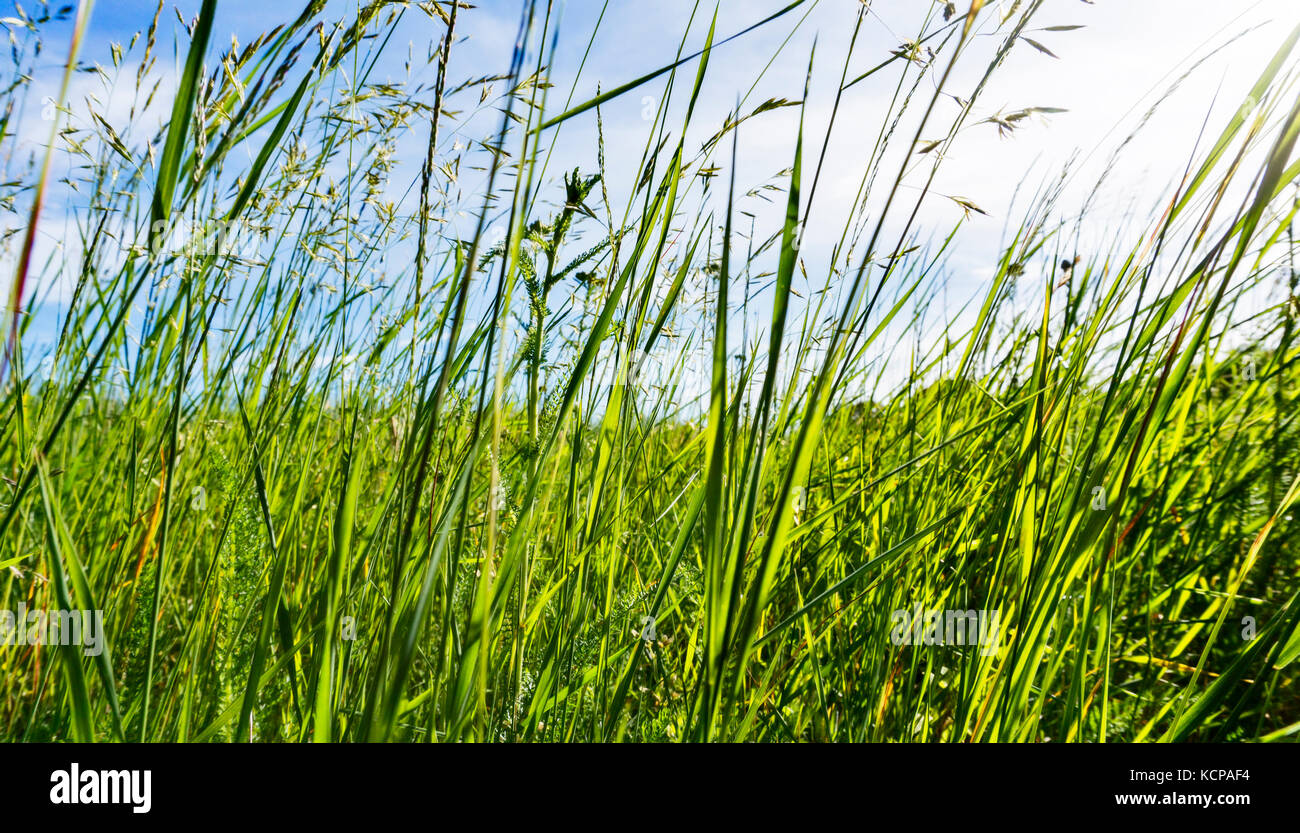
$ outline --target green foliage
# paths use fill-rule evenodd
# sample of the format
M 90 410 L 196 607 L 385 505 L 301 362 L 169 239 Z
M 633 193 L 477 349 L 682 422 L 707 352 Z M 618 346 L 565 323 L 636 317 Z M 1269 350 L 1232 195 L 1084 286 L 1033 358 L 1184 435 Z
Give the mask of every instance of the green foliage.
M 844 54 L 839 95 L 895 72 L 899 92 L 869 138 L 862 191 L 828 250 L 813 252 L 804 227 L 825 176 L 818 151 L 842 127 L 803 116 L 803 101 L 744 102 L 714 125 L 696 107 L 727 42 L 761 27 L 795 29 L 801 1 L 758 21 L 699 20 L 660 68 L 594 97 L 549 105 L 547 68 L 575 36 L 530 2 L 510 71 L 448 87 L 466 4 L 373 2 L 334 22 L 320 3 L 250 43 L 224 48 L 211 1 L 193 26 L 163 135 L 87 117 L 57 147 L 78 161 L 77 282 L 58 308 L 58 338 L 46 371 L 31 324 L 50 298 L 14 314 L 14 350 L 0 389 L 0 609 L 102 606 L 110 660 L 43 646 L 0 647 L 0 736 L 7 739 L 644 741 L 1102 741 L 1291 739 L 1299 722 L 1300 564 L 1294 513 L 1300 482 L 1295 220 L 1300 175 L 1293 33 L 1250 91 L 1251 116 L 1234 115 L 1192 160 L 1176 198 L 1138 225 L 1117 226 L 1112 249 L 1082 255 L 1050 187 L 1023 213 L 967 316 L 937 314 L 972 200 L 956 196 L 953 229 L 911 227 L 936 173 L 986 88 L 954 90 L 953 65 L 976 61 L 987 35 L 986 79 L 1020 43 L 1041 3 L 963 16 L 949 3 L 889 57 Z M 890 638 L 895 611 L 998 610 L 1001 629 L 993 646 L 901 644 Z M 636 170 L 605 170 L 606 109 L 652 86 L 659 95 Z M 749 136 L 797 105 L 790 167 L 747 195 L 734 164 Z M 377 81 L 370 75 L 404 14 L 434 28 L 432 83 Z M 135 81 L 140 108 L 151 96 L 158 19 L 124 52 L 139 63 L 92 70 L 110 83 Z M 596 125 L 589 173 L 548 174 L 549 149 L 584 121 Z M 252 249 L 170 248 L 165 238 L 176 223 L 247 230 Z M 3 113 L 29 98 L 36 23 L 17 36 Z M 393 156 L 404 132 L 428 130 L 428 152 L 414 175 Z M 773 228 L 753 229 L 746 206 L 779 192 L 784 211 Z M 1054 108 L 1026 107 L 971 123 L 1006 132 Z M 476 214 L 451 197 L 472 168 L 488 179 Z M 58 267 L 21 262 L 13 294 L 48 284 Z M 32 165 L 20 189 L 0 184 L 0 207 L 14 212 L 43 175 Z M 886 169 L 887 148 L 910 141 L 903 170 Z M 386 196 L 407 190 L 420 201 L 413 211 Z M 686 133 L 712 136 L 696 153 Z M 916 138 L 897 134 L 905 112 Z

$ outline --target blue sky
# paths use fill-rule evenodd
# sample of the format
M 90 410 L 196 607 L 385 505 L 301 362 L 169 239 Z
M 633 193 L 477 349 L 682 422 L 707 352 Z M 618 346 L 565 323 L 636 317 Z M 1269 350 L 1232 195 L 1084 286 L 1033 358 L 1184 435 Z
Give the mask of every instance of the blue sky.
M 1179 168 L 1190 145 L 1189 131 L 1205 116 L 1206 98 L 1221 88 L 1228 99 L 1243 92 L 1300 15 L 1300 7 L 1290 0 L 1223 2 L 1216 0 L 1047 0 L 1038 18 L 1041 26 L 1077 25 L 1085 28 L 1036 36 L 1061 58 L 1057 61 L 1022 45 L 1013 52 L 976 115 L 1026 106 L 1052 106 L 1069 110 L 1002 140 L 992 126 L 963 138 L 963 150 L 945 162 L 946 190 L 972 198 L 993 215 L 987 226 L 1001 225 L 1002 211 L 1029 159 L 1047 173 L 1077 152 L 1097 149 L 1193 56 L 1252 26 L 1261 27 L 1201 69 L 1169 103 L 1130 157 L 1134 174 L 1149 170 L 1157 183 Z M 610 1 L 590 58 L 575 91 L 578 100 L 665 64 L 683 35 L 696 3 L 686 0 L 647 2 Z M 747 100 L 756 103 L 776 97 L 799 99 L 809 50 L 816 39 L 819 55 L 810 103 L 809 133 L 817 135 L 827 113 L 859 4 L 856 0 L 818 0 Z M 701 133 L 714 129 L 804 15 L 803 8 L 717 51 L 699 108 Z M 513 0 L 486 0 L 460 19 L 461 39 L 452 55 L 452 81 L 502 71 L 507 65 L 521 5 Z M 870 66 L 915 33 L 932 4 L 923 0 L 875 0 L 850 71 Z M 740 186 L 753 185 L 789 164 L 797 113 L 779 110 L 742 135 Z M 110 43 L 124 43 L 147 25 L 157 4 L 144 0 L 101 0 L 95 7 L 82 60 L 108 63 Z M 868 131 L 895 79 L 886 77 L 851 90 L 830 152 L 838 170 L 853 170 L 856 122 Z M 224 47 L 233 33 L 242 42 L 297 13 L 300 4 L 226 0 L 220 3 L 213 44 Z M 567 47 L 560 52 L 551 107 L 557 109 L 603 5 L 597 0 L 557 2 Z M 663 84 L 656 81 L 605 108 L 606 130 L 640 148 L 646 128 L 640 115 L 648 97 L 657 99 Z M 388 77 L 400 80 L 408 40 L 420 48 L 441 31 L 419 12 L 409 12 L 389 48 Z M 781 9 L 787 0 L 721 0 L 719 37 Z M 593 117 L 569 125 L 552 171 L 565 170 L 570 160 L 590 165 Z M 165 48 L 179 28 L 175 9 L 191 18 L 199 2 L 167 2 L 159 40 Z M 55 85 L 66 45 L 52 39 L 41 62 L 46 84 Z M 702 45 L 712 5 L 699 3 L 687 48 Z M 959 67 L 953 89 L 969 88 L 984 65 L 974 56 Z M 342 18 L 356 3 L 330 2 L 325 18 Z M 612 170 L 623 146 L 610 140 Z
M 992 272 L 1004 225 L 1019 221 L 1012 195 L 1052 179 L 1073 159 L 1073 175 L 1062 202 L 1064 211 L 1081 203 L 1098 179 L 1108 155 L 1173 79 L 1196 58 L 1243 34 L 1186 80 L 1127 149 L 1096 212 L 1107 221 L 1083 232 L 1101 246 L 1126 214 L 1147 215 L 1184 167 L 1207 111 L 1212 120 L 1226 118 L 1300 15 L 1294 0 L 1226 3 L 1215 0 L 1046 0 L 1036 26 L 1083 28 L 1034 33 L 1059 59 L 1022 44 L 1013 51 L 976 108 L 974 119 L 1031 106 L 1066 110 L 1028 124 L 1007 139 L 991 124 L 968 127 L 943 166 L 933 188 L 939 194 L 971 200 L 988 213 L 967 218 L 950 258 L 953 303 L 978 292 Z M 687 147 L 690 152 L 715 130 L 742 95 L 745 111 L 770 98 L 800 99 L 813 42 L 818 50 L 804 127 L 819 149 L 859 7 L 857 0 L 820 0 L 715 51 Z M 605 7 L 595 45 L 572 95 L 579 101 L 667 63 L 684 35 L 690 52 L 702 45 L 713 5 L 679 0 L 655 2 L 573 0 L 557 4 L 564 46 L 552 71 L 551 112 L 562 109 L 589 36 Z M 846 92 L 801 250 L 815 273 L 842 229 L 870 142 L 896 82 L 896 74 L 884 73 Z M 449 72 L 451 83 L 503 71 L 508 65 L 521 5 L 513 0 L 485 0 L 463 17 Z M 602 108 L 613 204 L 631 189 L 650 123 L 643 116 L 656 107 L 665 87 L 662 78 Z M 740 132 L 737 184 L 741 193 L 770 181 L 790 164 L 798 122 L 797 107 L 765 113 Z M 850 77 L 879 61 L 919 29 L 934 5 L 924 0 L 875 0 L 849 65 Z M 147 26 L 157 4 L 138 0 L 102 0 L 95 7 L 83 61 L 109 63 L 111 42 L 124 43 Z M 410 82 L 432 82 L 433 68 L 422 63 L 429 40 L 439 38 L 442 28 L 416 9 L 408 11 L 375 75 L 403 81 L 409 42 L 418 66 Z M 222 48 L 235 36 L 241 43 L 297 13 L 301 5 L 227 0 L 220 5 L 212 42 Z M 549 194 L 558 193 L 561 171 L 595 167 L 595 117 L 589 113 L 550 133 Z M 165 5 L 160 36 L 159 71 L 165 82 L 185 56 L 175 7 L 188 19 L 200 5 L 196 0 Z M 718 37 L 728 35 L 784 6 L 785 0 L 722 0 Z M 941 196 L 924 202 L 916 227 L 939 240 L 964 216 L 958 204 Z M 959 94 L 973 89 L 998 38 L 979 38 L 949 86 Z M 760 240 L 780 227 L 780 197 L 769 202 L 752 197 L 736 207 L 753 213 Z M 39 89 L 55 90 L 67 43 L 47 42 L 35 83 Z M 497 116 L 490 112 L 444 137 L 444 147 L 491 133 Z M 109 114 L 123 114 L 125 104 L 80 76 L 69 109 L 84 95 L 99 96 Z M 400 141 L 395 157 L 418 165 L 426 133 L 420 127 Z M 44 247 L 65 236 L 56 196 L 42 226 Z M 29 113 L 18 138 L 34 148 L 45 142 L 45 129 Z M 407 193 L 414 167 L 392 177 L 395 194 Z M 325 18 L 339 19 L 357 4 L 331 1 Z M 680 123 L 684 94 L 680 89 L 669 124 Z M 477 205 L 473 182 L 466 182 L 467 205 Z M 711 161 L 726 167 L 730 144 Z M 986 17 L 1009 4 L 989 2 Z

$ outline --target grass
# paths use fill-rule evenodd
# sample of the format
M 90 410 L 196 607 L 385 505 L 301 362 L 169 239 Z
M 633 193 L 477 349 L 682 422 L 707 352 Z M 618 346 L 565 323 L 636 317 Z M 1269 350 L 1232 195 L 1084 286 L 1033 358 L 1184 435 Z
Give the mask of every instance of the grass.
M 524 1 L 509 69 L 458 85 L 459 31 L 484 10 L 452 2 L 362 4 L 342 13 L 317 2 L 245 45 L 224 45 L 223 8 L 207 0 L 180 33 L 175 72 L 156 66 L 164 9 L 106 66 L 76 64 L 92 10 L 21 12 L 4 93 L 5 223 L 26 233 L 12 280 L 9 348 L 0 395 L 0 608 L 103 609 L 108 650 L 92 658 L 73 645 L 0 647 L 0 737 L 10 740 L 295 741 L 1290 741 L 1299 727 L 1300 563 L 1294 514 L 1300 492 L 1294 219 L 1300 207 L 1296 31 L 1284 38 L 1233 116 L 1192 130 L 1186 172 L 1149 216 L 1114 220 L 1108 248 L 1077 254 L 1095 206 L 1069 213 L 1053 180 L 1024 202 L 978 295 L 958 315 L 943 302 L 964 227 L 923 228 L 921 205 L 947 199 L 968 215 L 982 208 L 932 189 L 947 154 L 974 124 L 1011 133 L 1040 107 L 991 115 L 981 95 L 1011 50 L 1048 50 L 1034 24 L 1041 4 L 935 3 L 913 40 L 886 56 L 867 54 L 858 37 L 878 20 L 856 3 L 853 41 L 845 55 L 774 53 L 783 73 L 805 81 L 802 100 L 746 101 L 716 124 L 698 103 L 719 68 L 756 77 L 766 68 L 735 65 L 726 47 L 760 32 L 800 32 L 813 0 L 757 13 L 699 6 L 656 70 L 588 98 L 549 80 L 557 55 L 589 54 L 601 35 L 598 20 L 561 21 L 558 5 Z M 825 151 L 862 81 L 894 89 L 864 144 L 857 195 L 829 252 L 805 245 L 806 219 L 830 178 Z M 785 208 L 770 229 L 747 209 L 735 159 L 751 133 L 787 107 L 800 111 L 788 169 L 756 189 Z M 30 70 L 45 32 L 74 30 L 49 149 L 24 162 L 14 124 L 35 102 Z M 1001 630 L 995 647 L 893 644 L 895 610 L 998 610 Z M 72 238 L 42 263 L 33 244 L 52 159 L 72 159 Z M 607 111 L 652 90 L 637 169 L 606 167 Z M 395 33 L 414 22 L 430 35 L 426 72 L 404 83 L 377 80 Z M 68 94 L 73 69 L 128 97 L 131 117 L 117 122 Z M 816 64 L 840 76 L 829 124 L 804 113 Z M 551 152 L 583 129 L 594 139 L 584 168 L 554 175 Z M 421 137 L 413 172 L 394 156 L 407 136 Z M 160 105 L 169 113 L 153 136 L 140 115 Z M 177 227 L 209 245 L 171 245 Z

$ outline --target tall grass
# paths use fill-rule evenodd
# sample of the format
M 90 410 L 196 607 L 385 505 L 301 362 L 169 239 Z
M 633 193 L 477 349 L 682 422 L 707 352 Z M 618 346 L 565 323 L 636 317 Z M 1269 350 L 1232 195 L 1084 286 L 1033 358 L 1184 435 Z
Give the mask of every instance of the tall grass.
M 803 25 L 811 0 L 761 14 L 700 5 L 656 70 L 584 99 L 588 78 L 553 84 L 557 54 L 590 53 L 602 30 L 540 0 L 522 2 L 512 63 L 458 84 L 459 27 L 484 10 L 449 2 L 361 4 L 342 17 L 321 1 L 247 44 L 224 44 L 223 8 L 207 0 L 183 29 L 175 72 L 159 68 L 164 8 L 105 66 L 82 67 L 106 89 L 128 93 L 131 117 L 116 123 L 64 87 L 49 149 L 25 164 L 7 114 L 6 224 L 27 230 L 12 284 L 0 444 L 0 607 L 103 609 L 108 651 L 34 645 L 0 648 L 0 738 L 36 740 L 709 740 L 1123 741 L 1288 739 L 1300 729 L 1294 658 L 1300 653 L 1295 239 L 1300 111 L 1292 31 L 1227 123 L 1206 122 L 1182 177 L 1153 215 L 1116 227 L 1110 248 L 1081 253 L 1082 226 L 1098 209 L 1068 212 L 1053 181 L 1024 203 L 979 294 L 961 315 L 941 304 L 963 228 L 922 228 L 938 168 L 987 109 L 982 94 L 1010 51 L 1046 47 L 1028 37 L 1041 2 L 936 4 L 914 39 L 889 55 L 865 55 L 857 35 L 877 23 L 865 3 L 845 12 L 857 28 L 846 54 L 772 55 L 804 87 L 802 100 L 745 101 L 715 125 L 697 104 L 732 42 Z M 774 227 L 742 208 L 737 151 L 774 111 L 800 108 L 788 169 L 758 190 L 786 206 Z M 999 610 L 996 648 L 893 644 L 894 610 Z M 827 147 L 859 82 L 892 76 L 895 91 L 855 171 L 824 170 Z M 91 9 L 20 14 L 3 111 L 35 107 L 30 68 L 45 31 L 72 25 L 70 75 Z M 43 263 L 31 258 L 50 158 L 74 160 L 73 236 Z M 606 110 L 654 89 L 637 170 L 606 167 Z M 811 252 L 805 222 L 831 177 L 861 182 L 831 251 Z M 426 71 L 398 84 L 375 72 L 413 16 L 430 36 Z M 825 126 L 803 113 L 817 64 L 838 67 L 834 108 Z M 595 137 L 582 169 L 557 173 L 547 164 L 573 134 Z M 407 136 L 421 137 L 414 171 L 393 157 Z M 1043 107 L 986 118 L 1008 132 Z M 974 90 L 954 82 L 977 59 Z M 163 131 L 141 132 L 161 105 Z

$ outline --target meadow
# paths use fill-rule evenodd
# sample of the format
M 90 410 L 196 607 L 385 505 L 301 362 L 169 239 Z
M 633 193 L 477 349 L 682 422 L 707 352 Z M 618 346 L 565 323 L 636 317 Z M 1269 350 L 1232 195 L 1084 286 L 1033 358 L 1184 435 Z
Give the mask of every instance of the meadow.
M 932 191 L 937 172 L 974 127 L 1012 133 L 1053 108 L 996 109 L 982 97 L 1013 50 L 1044 53 L 1071 28 L 1038 19 L 1043 1 L 931 3 L 897 50 L 773 54 L 795 93 L 711 112 L 696 104 L 715 77 L 757 77 L 766 67 L 728 64 L 726 48 L 760 32 L 793 31 L 814 2 L 700 4 L 649 72 L 552 83 L 556 55 L 586 55 L 602 36 L 599 21 L 560 16 L 558 2 L 522 0 L 508 67 L 458 64 L 459 32 L 486 9 L 453 0 L 306 5 L 254 39 L 227 38 L 227 4 L 203 0 L 191 17 L 161 6 L 103 62 L 82 62 L 96 5 L 14 7 L 0 100 L 0 206 L 11 273 L 0 406 L 0 609 L 103 611 L 104 650 L 91 657 L 77 645 L 0 645 L 0 738 L 10 741 L 768 741 L 1047 742 L 1288 741 L 1300 734 L 1300 562 L 1296 214 L 1300 207 L 1300 28 L 1279 30 L 1249 89 L 1219 89 L 1230 114 L 1187 126 L 1185 172 L 1142 216 L 1110 217 L 1064 202 L 1056 179 L 1026 188 L 978 291 L 959 309 L 947 295 L 967 216 L 984 214 L 977 200 Z M 861 84 L 893 89 L 850 171 L 825 169 L 826 148 Z M 903 612 L 997 611 L 992 642 L 938 641 L 922 626 L 893 633 Z M 738 150 L 775 125 L 793 124 L 786 167 L 760 182 L 737 180 Z M 611 169 L 611 111 L 645 101 L 634 165 Z M 815 247 L 805 221 L 831 180 L 849 177 L 858 192 L 835 226 L 819 213 Z M 838 77 L 829 121 L 804 111 L 814 63 Z M 70 92 L 88 79 L 125 94 L 124 117 Z M 62 75 L 50 107 L 34 87 L 32 66 L 57 60 Z M 581 168 L 557 170 L 553 146 L 590 135 Z M 57 250 L 39 243 L 57 204 L 72 218 Z M 878 24 L 865 2 L 838 11 L 855 36 Z M 19 150 L 19 123 L 41 127 L 42 151 Z M 393 81 L 374 68 L 405 59 L 419 80 Z M 947 228 L 924 227 L 935 200 L 956 211 Z M 428 41 L 409 48 L 393 33 L 417 20 Z M 1080 244 L 1086 223 L 1111 228 L 1104 246 Z

